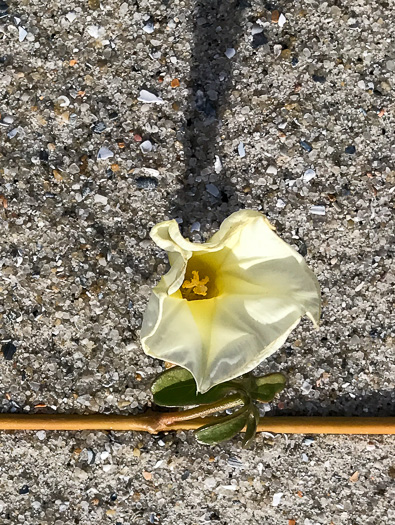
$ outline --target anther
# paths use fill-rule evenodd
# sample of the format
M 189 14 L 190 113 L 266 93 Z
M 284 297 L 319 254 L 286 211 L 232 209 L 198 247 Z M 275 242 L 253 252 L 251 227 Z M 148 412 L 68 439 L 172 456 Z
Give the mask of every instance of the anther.
M 206 276 L 202 279 L 200 279 L 198 271 L 192 271 L 192 280 L 185 280 L 183 284 L 182 283 L 182 288 L 187 289 L 192 289 L 192 291 L 195 295 L 206 296 L 207 294 L 208 288 L 206 285 L 209 281 L 209 277 Z

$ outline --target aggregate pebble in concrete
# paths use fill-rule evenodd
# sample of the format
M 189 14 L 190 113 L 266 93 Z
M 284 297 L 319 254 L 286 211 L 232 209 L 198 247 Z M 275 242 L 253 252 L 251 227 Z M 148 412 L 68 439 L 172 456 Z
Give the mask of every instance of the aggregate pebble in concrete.
M 229 214 L 243 207 L 263 210 L 283 238 L 302 253 L 319 278 L 323 295 L 322 327 L 318 333 L 304 320 L 282 349 L 260 366 L 259 373 L 281 371 L 289 377 L 288 388 L 269 409 L 274 414 L 394 415 L 394 152 L 394 5 L 384 1 L 291 1 L 276 5 L 253 0 L 221 1 L 95 0 L 76 2 L 0 1 L 0 266 L 0 335 L 3 354 L 0 383 L 1 409 L 5 412 L 139 413 L 151 403 L 149 385 L 164 365 L 142 354 L 138 334 L 150 289 L 167 269 L 166 256 L 149 241 L 149 230 L 158 221 L 176 217 L 184 234 L 197 242 L 206 240 Z M 182 433 L 157 436 L 117 433 L 27 433 L 1 434 L 0 522 L 6 524 L 136 523 L 195 524 L 214 521 L 226 525 L 242 518 L 246 524 L 381 524 L 394 520 L 394 437 L 320 437 L 308 445 L 303 437 L 259 436 L 254 450 L 240 451 L 237 440 L 213 449 L 197 446 L 192 435 Z

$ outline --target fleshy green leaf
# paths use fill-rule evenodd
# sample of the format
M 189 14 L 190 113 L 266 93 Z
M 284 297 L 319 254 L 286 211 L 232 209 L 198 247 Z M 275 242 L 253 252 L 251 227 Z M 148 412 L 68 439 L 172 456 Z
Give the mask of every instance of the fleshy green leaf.
M 219 418 L 219 422 L 212 423 L 202 427 L 195 432 L 196 439 L 200 443 L 208 445 L 215 445 L 223 441 L 229 440 L 239 433 L 246 425 L 249 415 L 249 407 L 243 407 L 243 408 L 228 416 Z
M 246 449 L 252 442 L 254 440 L 259 420 L 259 410 L 255 405 L 251 405 L 246 426 L 246 430 L 242 446 Z
M 155 404 L 162 406 L 174 407 L 181 406 L 188 406 L 206 404 L 215 402 L 221 399 L 228 393 L 235 389 L 230 383 L 224 383 L 214 387 L 204 394 L 197 394 L 195 381 L 191 373 L 186 369 L 177 366 L 164 371 L 158 377 L 154 382 L 151 388 Z
M 252 398 L 259 401 L 264 402 L 268 402 L 272 401 L 276 394 L 282 391 L 286 383 L 286 377 L 279 373 L 275 373 L 264 376 L 254 378 L 249 392 Z

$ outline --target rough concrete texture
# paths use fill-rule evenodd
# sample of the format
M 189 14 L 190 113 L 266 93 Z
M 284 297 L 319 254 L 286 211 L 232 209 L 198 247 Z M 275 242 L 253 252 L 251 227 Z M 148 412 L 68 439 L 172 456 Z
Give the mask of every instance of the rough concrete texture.
M 149 291 L 168 267 L 166 257 L 149 239 L 149 229 L 160 220 L 178 217 L 183 233 L 195 241 L 205 241 L 231 212 L 246 207 L 264 211 L 281 236 L 303 254 L 318 277 L 323 293 L 322 327 L 318 333 L 304 320 L 282 349 L 261 365 L 260 372 L 284 371 L 289 379 L 288 389 L 268 409 L 274 414 L 394 415 L 394 268 L 393 264 L 395 167 L 394 162 L 395 6 L 392 0 L 299 1 L 217 0 L 101 0 L 78 1 L 4 0 L 0 2 L 0 211 L 1 229 L 0 334 L 3 353 L 0 382 L 1 408 L 4 412 L 140 413 L 152 402 L 148 386 L 164 366 L 141 353 L 139 330 Z M 382 525 L 394 521 L 394 437 L 319 437 L 259 435 L 252 450 L 241 450 L 237 439 L 214 449 L 197 445 L 191 433 L 159 435 L 93 432 L 62 433 L 41 431 L 0 434 L 0 524 L 53 525 L 154 523 L 196 525 L 201 523 L 287 525 Z M 138 101 L 142 89 L 159 96 L 164 103 Z

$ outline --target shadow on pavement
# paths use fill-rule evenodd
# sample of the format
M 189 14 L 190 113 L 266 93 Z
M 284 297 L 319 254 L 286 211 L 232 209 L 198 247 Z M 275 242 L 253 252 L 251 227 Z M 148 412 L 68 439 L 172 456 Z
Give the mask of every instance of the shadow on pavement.
M 332 399 L 328 398 L 325 402 L 321 401 L 307 400 L 303 402 L 303 408 L 286 408 L 282 410 L 277 409 L 273 411 L 273 415 L 306 416 L 344 416 L 348 417 L 355 416 L 361 416 L 372 417 L 379 416 L 384 417 L 395 416 L 395 396 L 393 390 L 382 390 L 368 393 L 365 395 L 357 395 L 354 397 L 348 394 L 337 396 Z
M 194 27 L 194 38 L 191 57 L 191 70 L 189 84 L 190 95 L 182 138 L 185 162 L 185 171 L 181 179 L 182 186 L 172 201 L 172 216 L 183 220 L 181 227 L 188 234 L 187 228 L 195 221 L 201 221 L 210 210 L 214 220 L 221 221 L 232 212 L 240 208 L 234 188 L 227 176 L 225 165 L 219 173 L 215 169 L 216 154 L 221 158 L 221 117 L 229 106 L 228 95 L 232 87 L 232 70 L 233 60 L 225 54 L 227 50 L 237 47 L 242 34 L 240 22 L 249 4 L 243 0 L 197 0 L 192 16 Z M 207 184 L 211 184 L 207 190 Z

